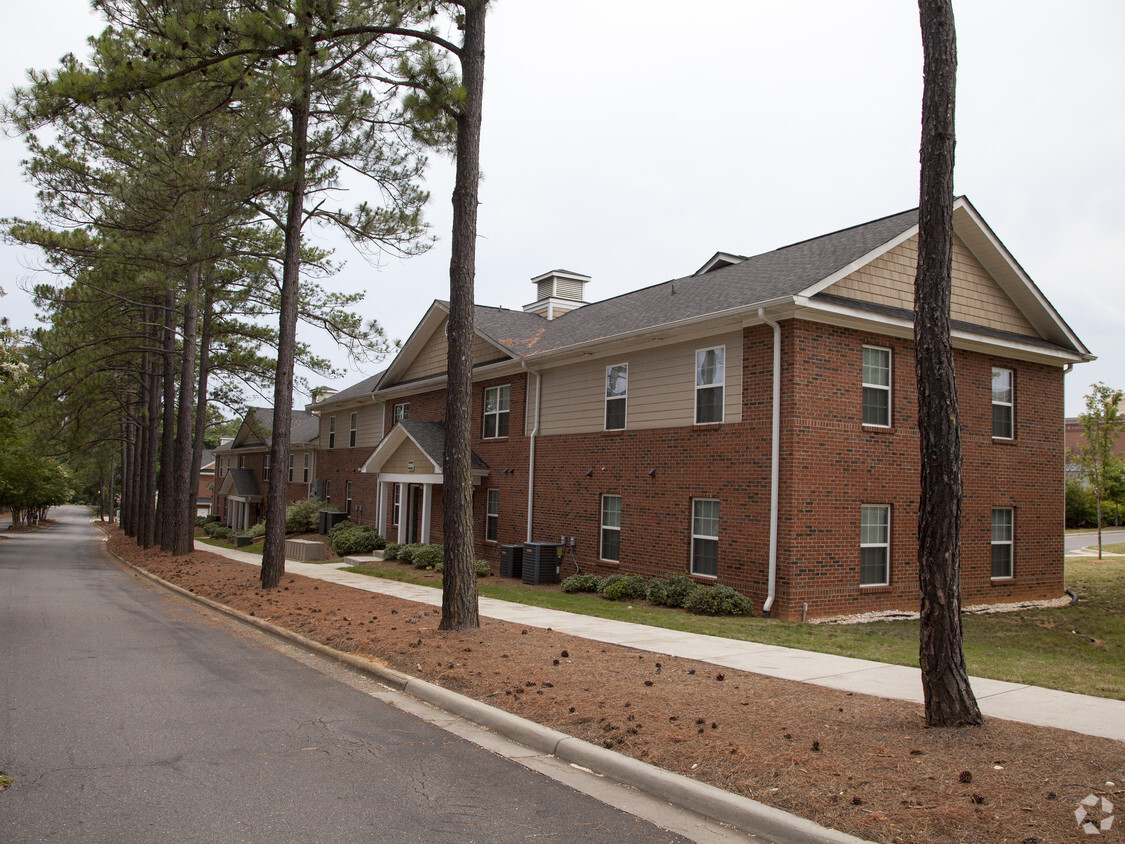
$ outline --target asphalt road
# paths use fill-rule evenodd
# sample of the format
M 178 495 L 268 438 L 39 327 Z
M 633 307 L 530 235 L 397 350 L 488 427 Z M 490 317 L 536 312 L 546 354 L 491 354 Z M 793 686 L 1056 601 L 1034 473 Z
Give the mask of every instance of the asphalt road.
M 1098 535 L 1096 530 L 1065 533 L 1065 550 L 1070 551 L 1088 547 L 1097 547 Z M 1125 542 L 1125 528 L 1103 527 L 1102 540 L 1104 544 Z
M 285 654 L 266 639 L 132 575 L 107 559 L 83 509 L 61 508 L 51 513 L 61 523 L 41 532 L 0 541 L 0 770 L 15 780 L 0 796 L 0 841 L 165 842 L 506 842 L 527 840 L 632 842 L 686 840 L 465 741 Z

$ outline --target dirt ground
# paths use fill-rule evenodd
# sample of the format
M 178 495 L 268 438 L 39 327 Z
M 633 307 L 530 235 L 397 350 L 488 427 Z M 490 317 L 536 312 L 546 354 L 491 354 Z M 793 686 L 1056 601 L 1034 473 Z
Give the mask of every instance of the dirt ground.
M 566 733 L 875 842 L 1060 842 L 1088 840 L 1076 823 L 1075 811 L 1088 795 L 1106 796 L 1125 815 L 1125 743 L 992 719 L 984 727 L 958 730 L 927 729 L 918 705 L 831 690 L 603 644 L 554 632 L 483 618 L 480 630 L 464 633 L 438 632 L 439 610 L 421 604 L 287 574 L 278 590 L 261 590 L 258 568 L 200 551 L 181 558 L 141 549 L 113 528 L 108 546 L 120 557 L 182 587 L 321 642 L 437 684 Z M 1125 818 L 1118 818 L 1107 835 L 1125 838 Z

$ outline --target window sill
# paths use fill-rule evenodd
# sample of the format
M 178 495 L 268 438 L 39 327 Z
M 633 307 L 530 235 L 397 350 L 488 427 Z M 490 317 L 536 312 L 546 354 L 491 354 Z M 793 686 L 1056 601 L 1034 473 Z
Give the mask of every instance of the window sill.
M 507 440 L 510 436 L 500 436 L 498 437 L 482 437 L 481 440 L 483 442 L 491 442 Z
M 879 425 L 868 423 L 861 423 L 863 431 L 870 433 L 881 434 L 893 434 L 895 430 L 893 426 L 887 425 Z
M 1009 576 L 999 577 L 990 577 L 990 585 L 1005 585 L 1015 583 L 1015 578 L 1013 574 Z
M 723 426 L 724 422 L 722 421 L 715 421 L 711 422 L 694 422 L 693 427 L 698 429 L 717 428 Z
M 599 563 L 604 566 L 614 568 L 620 568 L 620 561 L 608 560 L 599 558 Z
M 717 581 L 717 575 L 712 575 L 692 572 L 688 575 L 695 580 L 707 583 Z
M 891 584 L 887 583 L 888 584 L 872 584 L 868 585 L 860 584 L 859 587 L 862 594 L 872 594 L 889 593 L 893 591 L 893 588 Z
M 993 436 L 992 441 L 994 445 L 1002 445 L 1013 446 L 1018 445 L 1018 441 L 1015 437 L 1009 438 L 997 437 Z

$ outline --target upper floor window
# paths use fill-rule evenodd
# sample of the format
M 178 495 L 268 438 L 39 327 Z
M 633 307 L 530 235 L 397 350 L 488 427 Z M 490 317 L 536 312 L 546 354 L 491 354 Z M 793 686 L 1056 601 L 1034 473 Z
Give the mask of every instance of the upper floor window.
M 264 460 L 263 481 L 270 481 L 270 455 L 266 453 Z
M 486 541 L 493 542 L 498 541 L 499 503 L 499 489 L 489 489 L 487 491 L 485 537 Z
M 601 559 L 615 562 L 620 560 L 621 515 L 622 511 L 621 495 L 603 495 L 601 501 L 601 526 L 600 555 Z
M 724 417 L 725 349 L 725 345 L 713 348 L 697 350 L 695 368 L 695 402 L 696 406 L 695 421 L 698 424 L 722 422 Z
M 505 386 L 486 388 L 484 399 L 484 438 L 495 438 L 508 437 L 509 430 L 510 386 Z
M 867 346 L 862 348 L 862 424 L 889 427 L 891 423 L 891 349 Z
M 692 574 L 717 576 L 718 552 L 719 504 L 718 499 L 693 499 L 691 569 Z
M 992 368 L 992 434 L 993 438 L 1010 439 L 1014 438 L 1014 379 L 1012 370 L 999 368 Z
M 888 585 L 889 581 L 889 539 L 890 505 L 861 505 L 860 586 Z
M 349 430 L 349 447 L 356 447 L 358 421 L 358 413 L 353 411 L 350 415 Z
M 606 370 L 606 389 L 605 430 L 623 430 L 626 425 L 628 367 L 628 363 L 608 366 Z
M 335 444 L 336 417 L 332 415 L 329 420 L 328 448 L 334 448 Z
M 303 467 L 302 482 L 307 484 L 309 480 L 311 456 L 309 452 L 306 451 L 303 456 Z
M 392 424 L 395 424 L 405 419 L 410 419 L 410 406 L 409 402 L 395 404 L 393 408 Z
M 288 482 L 292 483 L 294 479 L 294 463 L 295 455 L 291 452 L 289 456 L 288 477 Z
M 1013 574 L 1014 512 L 1012 508 L 993 508 L 991 519 L 991 575 L 992 579 L 1005 578 L 1011 578 Z
M 239 469 L 246 469 L 246 459 L 245 455 L 239 455 Z

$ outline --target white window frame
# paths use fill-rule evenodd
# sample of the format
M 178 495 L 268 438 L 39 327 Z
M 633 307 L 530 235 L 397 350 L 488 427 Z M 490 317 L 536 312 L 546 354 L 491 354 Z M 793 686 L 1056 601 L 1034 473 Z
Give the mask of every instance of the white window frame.
M 485 542 L 494 543 L 498 542 L 499 524 L 499 489 L 491 488 L 486 491 Z
M 306 484 L 309 482 L 311 455 L 307 450 L 303 455 L 303 469 L 302 482 Z
M 720 503 L 719 499 L 707 498 L 693 498 L 691 504 L 692 508 L 691 515 L 691 551 L 690 570 L 693 575 L 705 577 L 716 578 L 718 573 L 719 555 L 718 544 L 719 540 L 718 527 L 720 517 L 718 509 Z M 714 542 L 715 552 L 715 573 L 705 572 L 696 570 L 696 549 L 697 541 Z M 716 526 L 715 534 L 698 533 L 699 527 L 697 520 L 697 504 L 705 504 L 714 504 L 716 508 L 715 518 Z
M 239 469 L 246 469 L 246 455 L 239 455 Z
M 392 425 L 397 423 L 405 419 L 409 419 L 410 415 L 409 410 L 411 404 L 408 402 L 394 404 L 392 412 Z
M 288 477 L 288 482 L 293 484 L 294 470 L 294 461 L 295 455 L 291 452 L 289 456 Z
M 332 415 L 329 419 L 328 448 L 331 449 L 335 448 L 336 417 Z
M 486 388 L 484 392 L 484 403 L 482 439 L 502 439 L 509 436 L 510 426 L 510 385 L 501 385 Z M 496 393 L 495 408 L 492 412 L 488 410 L 490 393 Z M 494 427 L 492 435 L 488 433 L 490 416 L 494 421 Z M 504 432 L 500 433 L 502 420 L 504 424 Z
M 1015 439 L 1015 417 L 1014 413 L 1015 397 L 1015 372 L 1012 368 L 998 367 L 991 367 L 993 385 L 991 389 L 992 421 L 992 439 L 1007 440 Z M 1000 373 L 1007 373 L 1008 379 L 1008 391 L 1009 397 L 1008 401 L 997 400 L 995 385 L 996 375 Z M 997 434 L 996 419 L 997 408 L 1006 408 L 1007 422 L 1010 432 L 1008 435 Z
M 695 425 L 720 424 L 725 421 L 725 370 L 726 366 L 725 345 L 719 345 L 696 350 L 693 377 L 695 383 L 694 396 L 694 421 Z M 700 420 L 700 407 L 699 398 L 701 390 L 713 390 L 718 389 L 719 397 L 718 407 L 719 413 L 719 419 Z M 717 380 L 710 383 L 701 383 L 702 373 L 701 362 L 708 352 L 718 352 L 721 357 L 721 362 L 716 371 Z
M 350 515 L 352 502 L 353 482 L 351 481 L 345 481 L 345 512 Z
M 606 366 L 605 399 L 604 430 L 625 430 L 627 426 L 628 398 L 628 370 L 629 366 L 627 362 Z M 611 382 L 614 370 L 624 370 L 624 391 L 618 394 L 611 392 Z M 619 404 L 623 407 L 620 426 L 610 426 L 610 412 L 611 404 L 615 407 Z
M 994 507 L 991 514 L 990 543 L 990 580 L 1011 580 L 1014 576 L 1014 507 Z M 995 555 L 998 548 L 1006 548 L 1006 562 L 1007 572 L 1003 574 L 995 574 Z M 1007 524 L 1001 526 L 1007 528 L 1007 537 L 998 539 L 996 519 L 997 513 L 1007 513 Z
M 618 494 L 602 494 L 600 504 L 600 524 L 599 559 L 610 562 L 620 562 L 621 540 L 622 496 Z M 607 516 L 606 502 L 615 498 L 617 503 L 616 513 L 617 521 L 616 525 L 607 523 L 606 514 Z M 616 533 L 617 556 L 608 556 L 606 552 L 606 533 Z
M 264 457 L 263 481 L 268 482 L 270 479 L 271 455 L 267 453 Z
M 358 419 L 358 413 L 353 411 L 350 415 L 349 424 L 349 448 L 355 448 L 357 441 Z
M 400 522 L 402 490 L 402 484 L 396 483 L 393 484 L 392 507 L 392 525 L 398 526 Z
M 893 352 L 890 348 L 871 345 L 863 345 L 861 359 L 861 376 L 862 388 L 861 395 L 861 419 L 864 426 L 870 427 L 887 428 L 891 427 L 893 418 Z M 874 382 L 869 382 L 866 378 L 866 367 L 862 359 L 869 350 L 886 354 L 886 362 L 887 384 L 881 384 Z M 870 421 L 864 416 L 865 401 L 863 403 L 862 397 L 869 390 L 884 392 L 886 396 L 886 422 Z
M 861 509 L 860 534 L 860 550 L 859 582 L 861 587 L 871 587 L 886 586 L 890 584 L 890 556 L 891 522 L 892 514 L 890 505 L 882 504 L 862 504 Z M 863 571 L 863 551 L 875 549 L 883 551 L 883 578 L 879 581 L 865 582 Z M 865 516 L 876 513 L 885 513 L 885 521 L 883 527 L 885 534 L 881 541 L 864 541 L 864 528 Z
M 323 493 L 324 495 L 323 499 L 324 503 L 331 503 L 331 479 L 324 479 Z

